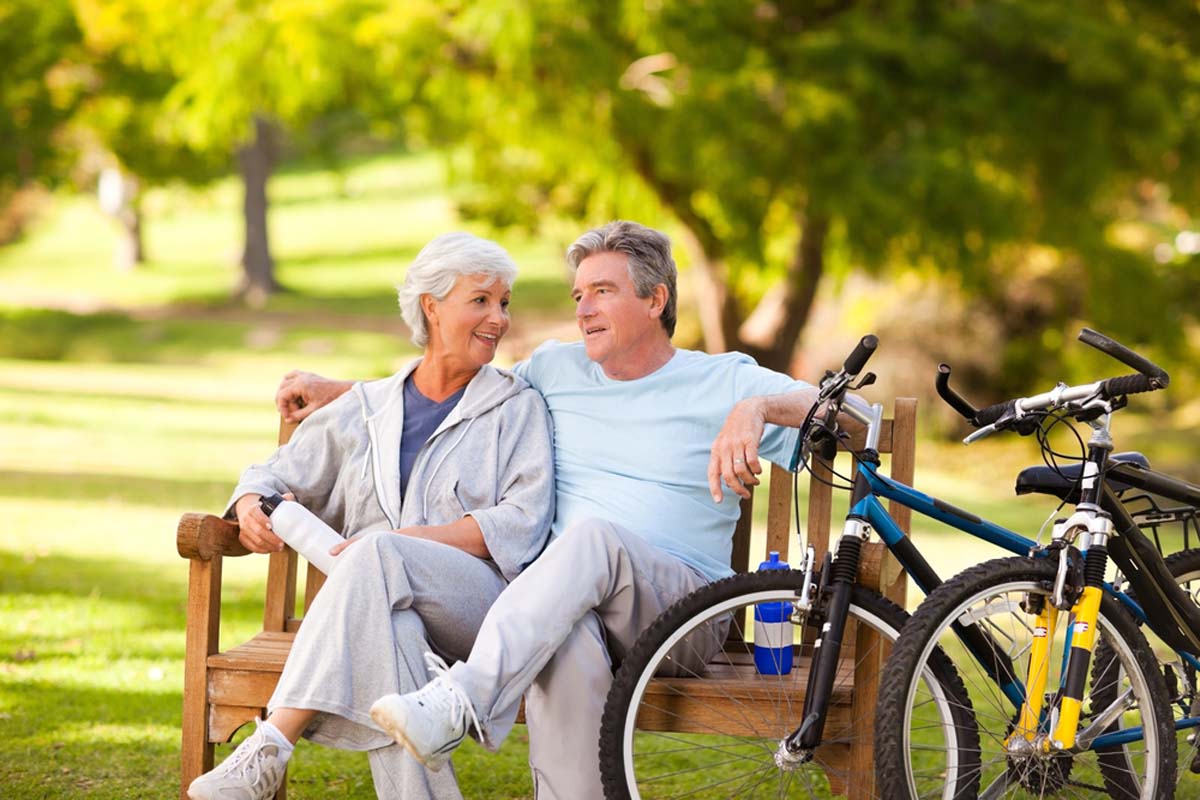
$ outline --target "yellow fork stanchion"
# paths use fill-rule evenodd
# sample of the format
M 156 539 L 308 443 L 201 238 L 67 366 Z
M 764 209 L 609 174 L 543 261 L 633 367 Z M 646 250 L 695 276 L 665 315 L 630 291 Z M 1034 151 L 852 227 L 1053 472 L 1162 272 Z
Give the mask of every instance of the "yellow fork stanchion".
M 1051 739 L 1057 748 L 1068 749 L 1074 746 L 1081 712 L 1082 698 L 1097 632 L 1098 616 L 1103 591 L 1097 587 L 1085 587 L 1080 598 L 1072 609 L 1074 619 L 1070 651 L 1059 716 Z
M 1026 687 L 1026 698 L 1021 710 L 1019 721 L 1009 738 L 1020 736 L 1032 742 L 1038 733 L 1044 695 L 1049 672 L 1051 644 L 1053 640 L 1059 612 L 1049 601 L 1044 600 L 1042 609 L 1035 618 L 1033 637 L 1031 645 Z

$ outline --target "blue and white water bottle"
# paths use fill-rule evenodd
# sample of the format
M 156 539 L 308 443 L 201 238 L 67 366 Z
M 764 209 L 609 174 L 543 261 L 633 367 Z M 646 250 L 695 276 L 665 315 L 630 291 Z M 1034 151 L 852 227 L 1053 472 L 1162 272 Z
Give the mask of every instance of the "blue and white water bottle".
M 754 609 L 754 662 L 759 675 L 782 675 L 790 673 L 793 661 L 791 616 L 792 604 L 787 602 L 770 602 L 757 604 Z M 790 565 L 780 560 L 778 551 L 770 551 L 768 561 L 760 563 L 759 570 L 788 570 Z

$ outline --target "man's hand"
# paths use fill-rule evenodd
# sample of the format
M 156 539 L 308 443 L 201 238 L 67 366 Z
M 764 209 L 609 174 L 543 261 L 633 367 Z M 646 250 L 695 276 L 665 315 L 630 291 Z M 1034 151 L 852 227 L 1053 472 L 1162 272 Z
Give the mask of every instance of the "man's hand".
M 758 458 L 758 448 L 766 422 L 763 398 L 755 397 L 740 401 L 733 408 L 713 444 L 708 469 L 709 485 L 714 501 L 720 503 L 723 495 L 722 482 L 741 498 L 748 498 L 752 495 L 747 487 L 758 485 L 762 467 Z
M 252 493 L 244 495 L 236 501 L 235 508 L 239 526 L 239 539 L 243 545 L 253 552 L 260 553 L 278 552 L 284 550 L 284 542 L 272 532 L 270 520 L 260 507 L 259 502 L 261 495 Z M 284 499 L 294 499 L 292 495 L 286 494 Z
M 329 403 L 350 389 L 352 382 L 327 379 L 314 373 L 299 371 L 291 371 L 284 376 L 277 391 L 275 405 L 288 423 L 299 423 L 317 408 Z

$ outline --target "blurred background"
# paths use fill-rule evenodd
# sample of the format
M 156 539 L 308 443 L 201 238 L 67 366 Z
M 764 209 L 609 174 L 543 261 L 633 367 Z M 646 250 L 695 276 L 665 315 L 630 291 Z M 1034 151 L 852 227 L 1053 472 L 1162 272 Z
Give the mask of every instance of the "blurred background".
M 545 338 L 575 336 L 562 252 L 582 229 L 628 217 L 670 232 L 681 268 L 680 347 L 747 351 L 764 364 L 814 381 L 868 331 L 881 336 L 872 399 L 921 398 L 917 486 L 1032 535 L 1053 506 L 1010 494 L 1016 470 L 1039 459 L 1032 443 L 1009 436 L 962 448 L 963 427 L 931 393 L 936 363 L 951 362 L 959 389 L 979 405 L 1127 370 L 1074 340 L 1087 324 L 1163 363 L 1174 379 L 1168 392 L 1136 397 L 1114 425 L 1118 449 L 1142 449 L 1158 467 L 1200 481 L 1200 215 L 1200 7 L 1192 0 L 960 0 L 945 2 L 623 0 L 513 3 L 496 0 L 0 0 L 0 795 L 7 797 L 161 797 L 176 794 L 187 564 L 174 552 L 173 527 L 183 510 L 219 511 L 240 469 L 270 453 L 275 440 L 274 386 L 288 368 L 362 379 L 387 375 L 415 353 L 396 310 L 393 287 L 418 249 L 437 233 L 464 228 L 504 243 L 521 267 L 502 362 L 512 364 Z M 374 797 L 364 758 L 305 746 L 292 769 L 292 797 Z M 519 734 L 496 759 L 469 748 L 456 760 L 467 797 L 524 797 L 531 793 Z M 222 639 L 241 642 L 259 622 L 265 561 L 229 559 Z M 997 554 L 952 534 L 919 527 L 914 534 L 948 572 Z

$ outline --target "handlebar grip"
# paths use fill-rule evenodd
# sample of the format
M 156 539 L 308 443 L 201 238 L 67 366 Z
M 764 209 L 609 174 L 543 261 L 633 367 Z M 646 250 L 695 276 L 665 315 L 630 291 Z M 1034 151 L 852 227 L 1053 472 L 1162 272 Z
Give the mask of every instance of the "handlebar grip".
M 981 409 L 975 414 L 972 423 L 977 427 L 983 427 L 993 423 L 1005 416 L 1014 413 L 1017 400 L 1009 400 L 1004 402 Z
M 1103 381 L 1101 387 L 1101 391 L 1106 398 L 1111 398 L 1129 394 L 1133 394 L 1153 391 L 1160 387 L 1155 382 L 1155 378 L 1142 374 L 1133 374 L 1124 376 L 1110 378 Z
M 1170 379 L 1168 373 L 1153 362 L 1112 339 L 1090 328 L 1083 328 L 1078 335 L 1079 340 L 1122 362 L 1150 380 L 1149 387 L 1138 391 L 1151 391 L 1169 386 Z M 1125 380 L 1123 378 L 1109 380 Z
M 937 368 L 938 372 L 935 383 L 937 391 L 940 397 L 958 413 L 969 421 L 973 420 L 978 412 L 969 402 L 948 385 L 951 373 L 951 366 L 945 363 L 940 363 Z
M 849 375 L 855 376 L 859 374 L 878 346 L 878 338 L 874 335 L 869 334 L 864 336 L 844 362 L 843 369 Z

